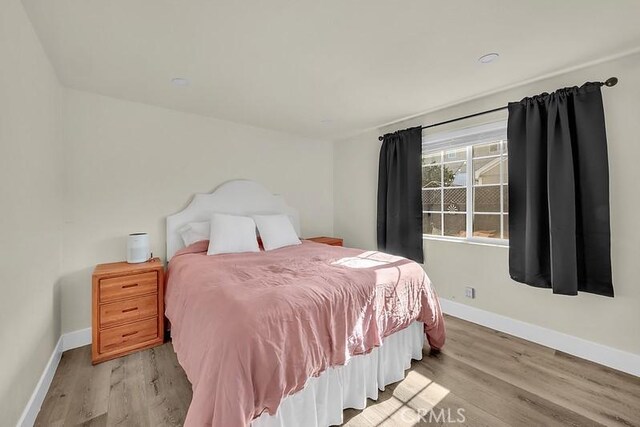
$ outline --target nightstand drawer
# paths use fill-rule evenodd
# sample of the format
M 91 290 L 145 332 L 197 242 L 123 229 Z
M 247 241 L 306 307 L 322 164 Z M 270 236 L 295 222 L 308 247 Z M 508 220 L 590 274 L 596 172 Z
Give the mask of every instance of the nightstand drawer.
M 158 277 L 156 272 L 146 272 L 148 273 L 137 274 L 119 277 L 103 279 L 99 280 L 99 291 L 100 295 L 99 300 L 102 303 L 136 296 L 156 292 L 158 288 Z
M 99 333 L 99 348 L 101 354 L 115 349 L 121 349 L 141 343 L 158 339 L 158 318 L 152 318 L 146 320 L 105 330 Z
M 157 294 L 147 296 L 134 298 L 116 302 L 100 305 L 100 317 L 99 322 L 100 328 L 138 320 L 157 315 L 158 309 Z

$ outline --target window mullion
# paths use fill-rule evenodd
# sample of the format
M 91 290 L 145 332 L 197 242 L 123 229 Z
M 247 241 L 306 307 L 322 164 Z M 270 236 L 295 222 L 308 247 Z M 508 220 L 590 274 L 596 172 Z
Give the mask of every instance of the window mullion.
M 467 187 L 466 196 L 466 238 L 469 239 L 473 236 L 472 228 L 473 230 L 473 173 L 474 175 L 472 157 L 473 153 L 472 146 L 470 145 L 466 147 L 467 159 L 467 170 L 466 189 Z
M 504 184 L 503 172 L 504 154 L 504 141 L 501 141 L 500 144 L 500 177 L 499 184 L 500 182 L 500 227 L 501 229 L 500 238 L 504 240 Z
M 440 151 L 440 157 L 441 163 L 440 161 L 441 177 L 441 204 L 440 208 L 441 222 L 441 236 L 444 236 L 444 227 L 445 229 L 444 220 L 444 166 L 445 168 L 444 161 L 444 151 Z

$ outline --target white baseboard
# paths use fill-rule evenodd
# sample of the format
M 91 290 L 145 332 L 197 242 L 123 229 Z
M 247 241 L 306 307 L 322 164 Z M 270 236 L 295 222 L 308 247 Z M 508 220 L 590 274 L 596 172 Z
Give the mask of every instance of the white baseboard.
M 92 340 L 91 328 L 84 329 L 64 334 L 60 337 L 44 370 L 22 414 L 17 423 L 17 427 L 32 427 L 35 421 L 46 396 L 59 363 L 63 352 L 75 348 L 90 344 Z
M 62 338 L 62 352 L 72 349 L 80 347 L 91 344 L 92 340 L 92 328 L 86 328 L 84 329 L 78 330 L 63 334 L 61 338 Z
M 53 378 L 62 354 L 62 343 L 63 339 L 61 335 L 46 366 L 22 414 L 17 423 L 17 427 L 29 427 L 33 426 L 37 416 Z
M 443 312 L 452 316 L 496 330 L 561 351 L 621 371 L 640 377 L 640 355 L 627 352 L 553 330 L 507 317 L 451 300 L 439 298 Z

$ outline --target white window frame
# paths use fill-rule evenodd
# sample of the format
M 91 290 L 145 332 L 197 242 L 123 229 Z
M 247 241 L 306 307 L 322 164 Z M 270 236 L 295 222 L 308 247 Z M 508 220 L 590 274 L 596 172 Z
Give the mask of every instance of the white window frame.
M 423 137 L 423 154 L 427 152 L 442 151 L 440 160 L 441 170 L 441 182 L 440 195 L 442 211 L 440 212 L 441 218 L 441 226 L 444 231 L 444 166 L 446 161 L 446 151 L 466 149 L 467 168 L 465 188 L 466 188 L 466 237 L 459 237 L 440 235 L 441 236 L 423 234 L 423 239 L 428 240 L 446 241 L 497 246 L 508 247 L 510 239 L 482 237 L 473 236 L 473 214 L 496 214 L 496 212 L 475 212 L 473 202 L 474 188 L 483 185 L 474 185 L 473 156 L 473 146 L 490 142 L 484 141 L 472 142 L 463 146 L 447 145 L 447 141 L 451 141 L 470 138 L 482 132 L 504 130 L 506 136 L 506 119 L 503 121 L 456 130 Z M 500 184 L 487 184 L 500 186 L 500 226 L 502 235 L 504 228 L 504 187 L 507 183 L 502 181 L 504 164 L 502 157 L 505 152 L 507 142 L 505 138 L 494 140 L 503 144 L 499 153 L 500 177 Z M 477 158 L 496 157 L 492 155 Z M 434 147 L 429 150 L 429 146 Z M 508 152 L 506 157 L 508 161 Z

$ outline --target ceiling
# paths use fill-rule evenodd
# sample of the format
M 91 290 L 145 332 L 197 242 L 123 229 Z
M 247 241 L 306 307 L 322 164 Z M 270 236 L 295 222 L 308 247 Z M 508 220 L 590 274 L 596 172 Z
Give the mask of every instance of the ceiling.
M 334 138 L 350 134 L 600 58 L 640 47 L 640 2 L 636 0 L 596 1 L 572 0 L 535 0 L 514 2 L 510 0 L 410 0 L 400 1 L 378 0 L 240 0 L 22 0 L 62 83 L 67 87 L 317 138 Z M 482 66 L 476 59 L 488 52 L 500 52 L 500 60 Z M 176 87 L 169 82 L 173 77 L 185 77 L 191 83 L 186 87 Z

